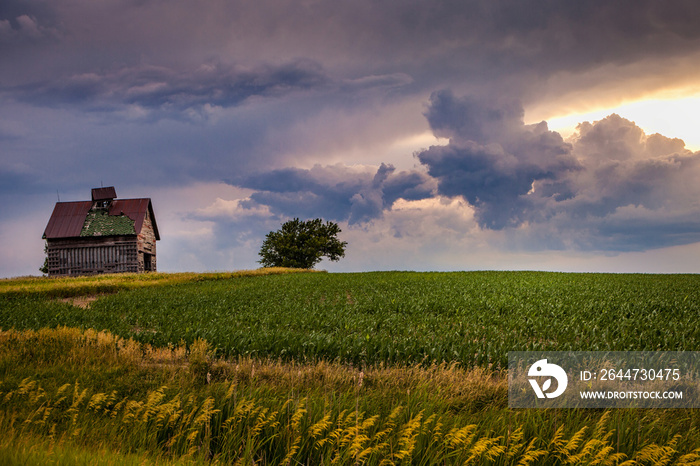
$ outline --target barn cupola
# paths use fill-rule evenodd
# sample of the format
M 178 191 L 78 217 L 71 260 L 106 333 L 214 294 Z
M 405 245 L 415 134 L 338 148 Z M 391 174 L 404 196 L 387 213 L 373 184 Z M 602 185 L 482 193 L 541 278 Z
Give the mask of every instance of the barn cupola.
M 93 210 L 104 210 L 109 209 L 111 203 L 116 197 L 116 191 L 114 187 L 103 187 L 99 188 L 94 188 L 91 190 L 93 206 L 92 205 Z

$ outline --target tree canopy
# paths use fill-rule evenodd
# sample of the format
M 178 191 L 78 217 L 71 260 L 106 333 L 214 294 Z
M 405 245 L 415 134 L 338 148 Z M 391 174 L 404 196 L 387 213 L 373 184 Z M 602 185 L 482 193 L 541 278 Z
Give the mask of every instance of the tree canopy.
M 348 243 L 340 240 L 336 237 L 341 231 L 337 224 L 329 221 L 324 222 L 320 218 L 304 221 L 297 218 L 284 223 L 279 230 L 268 233 L 263 243 L 259 254 L 262 258 L 259 262 L 264 267 L 283 267 L 311 269 L 325 257 L 332 261 L 337 261 L 345 255 L 345 247 Z

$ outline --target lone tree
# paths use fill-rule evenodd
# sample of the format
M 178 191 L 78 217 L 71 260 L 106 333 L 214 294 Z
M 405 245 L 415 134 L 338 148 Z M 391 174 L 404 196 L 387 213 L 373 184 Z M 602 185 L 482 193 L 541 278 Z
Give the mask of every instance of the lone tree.
M 284 223 L 280 230 L 268 233 L 263 243 L 259 254 L 262 258 L 259 262 L 264 267 L 285 267 L 311 269 L 326 256 L 332 261 L 337 261 L 345 255 L 345 248 L 347 242 L 338 241 L 337 234 L 341 232 L 337 224 L 328 221 L 324 224 L 322 219 L 318 218 L 313 220 L 301 221 L 297 218 Z

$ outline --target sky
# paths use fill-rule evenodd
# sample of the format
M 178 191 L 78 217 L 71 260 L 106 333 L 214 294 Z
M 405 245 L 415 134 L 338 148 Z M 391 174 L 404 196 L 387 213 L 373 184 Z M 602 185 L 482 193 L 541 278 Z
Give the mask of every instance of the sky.
M 405 270 L 545 270 L 595 272 L 700 273 L 700 35 L 700 2 L 635 0 L 568 2 L 549 0 L 261 0 L 253 2 L 241 0 L 1 0 L 0 5 L 0 277 L 38 275 L 44 256 L 42 234 L 56 201 L 89 200 L 91 187 L 114 186 L 119 198 L 151 197 L 161 237 L 156 254 L 160 271 L 220 271 L 258 268 L 258 252 L 266 233 L 292 218 L 321 218 L 338 223 L 348 244 L 345 258 L 317 266 L 330 271 Z

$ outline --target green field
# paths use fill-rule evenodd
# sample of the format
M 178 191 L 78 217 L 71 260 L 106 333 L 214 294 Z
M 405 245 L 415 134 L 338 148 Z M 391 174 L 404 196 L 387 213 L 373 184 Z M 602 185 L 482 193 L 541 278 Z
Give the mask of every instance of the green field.
M 91 464 L 90 456 L 114 458 L 114 464 L 129 463 L 332 464 L 700 464 L 700 415 L 691 410 L 508 410 L 505 374 L 508 351 L 545 350 L 661 350 L 694 351 L 700 349 L 700 275 L 577 274 L 521 272 L 418 273 L 400 272 L 345 274 L 264 272 L 229 274 L 149 274 L 55 280 L 21 279 L 0 281 L 0 463 L 17 464 Z
M 391 272 L 386 273 L 269 275 L 187 282 L 168 286 L 141 287 L 101 297 L 87 309 L 77 308 L 68 303 L 45 298 L 51 293 L 7 293 L 0 298 L 0 328 L 33 329 L 61 326 L 104 329 L 123 337 L 158 346 L 205 339 L 224 356 L 248 355 L 301 361 L 334 360 L 356 364 L 457 362 L 469 366 L 505 366 L 507 351 L 544 350 L 700 350 L 700 276 L 690 275 L 623 275 L 514 272 L 429 273 Z

